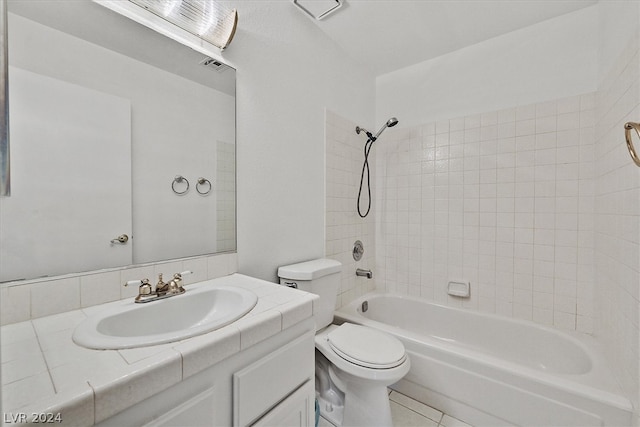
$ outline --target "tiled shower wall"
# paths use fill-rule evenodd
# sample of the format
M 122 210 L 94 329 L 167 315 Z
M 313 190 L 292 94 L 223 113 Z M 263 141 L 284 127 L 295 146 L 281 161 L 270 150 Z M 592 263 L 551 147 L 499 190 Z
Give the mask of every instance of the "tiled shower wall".
M 597 303 L 596 320 L 596 334 L 603 343 L 612 366 L 628 394 L 633 397 L 637 409 L 639 400 L 639 348 L 640 330 L 639 325 L 640 301 L 640 169 L 633 164 L 625 146 L 623 123 L 629 121 L 640 122 L 640 61 L 639 48 L 640 34 L 636 34 L 602 82 L 597 95 L 597 118 L 595 156 L 595 238 L 596 290 L 595 295 Z M 640 148 L 640 140 L 633 131 L 632 135 L 636 146 Z
M 589 332 L 593 330 L 594 226 L 594 92 L 579 96 L 424 124 L 418 127 L 389 130 L 376 144 L 376 267 L 379 288 L 424 297 L 446 304 L 525 319 L 561 328 Z M 448 281 L 465 281 L 471 284 L 471 297 L 464 299 L 447 295 Z
M 341 262 L 343 266 L 341 283 L 337 303 L 338 307 L 348 303 L 360 295 L 375 288 L 377 273 L 374 267 L 375 254 L 374 223 L 376 207 L 372 206 L 371 213 L 364 219 L 357 214 L 356 201 L 364 157 L 363 151 L 366 138 L 363 134 L 358 135 L 355 131 L 356 124 L 330 111 L 326 111 L 325 129 L 326 153 L 326 217 L 325 256 Z M 353 243 L 359 239 L 364 245 L 365 251 L 362 259 L 357 262 L 352 257 Z M 356 268 L 372 269 L 374 274 L 372 279 L 355 276 Z M 366 188 L 362 200 L 364 208 L 366 201 Z M 373 173 L 371 173 L 371 185 L 375 186 Z M 374 160 L 370 159 L 370 165 L 373 172 Z

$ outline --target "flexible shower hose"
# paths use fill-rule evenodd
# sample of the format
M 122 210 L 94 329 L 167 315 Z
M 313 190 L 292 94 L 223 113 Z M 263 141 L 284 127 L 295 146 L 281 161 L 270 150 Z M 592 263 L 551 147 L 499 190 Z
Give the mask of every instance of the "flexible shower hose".
M 370 137 L 365 144 L 364 149 L 364 157 L 363 168 L 362 168 L 360 184 L 357 201 L 357 207 L 358 213 L 360 217 L 365 218 L 369 214 L 371 206 L 371 197 L 370 176 L 370 172 L 369 168 L 368 159 L 369 153 L 375 139 Z M 360 207 L 360 203 L 365 172 L 366 170 L 367 181 L 368 203 L 367 208 L 365 213 L 363 214 Z

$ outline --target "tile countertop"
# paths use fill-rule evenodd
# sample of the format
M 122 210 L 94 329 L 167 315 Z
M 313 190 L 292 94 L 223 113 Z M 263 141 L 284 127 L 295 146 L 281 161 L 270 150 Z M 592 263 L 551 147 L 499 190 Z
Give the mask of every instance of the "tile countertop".
M 91 425 L 100 422 L 145 399 L 313 315 L 313 304 L 319 297 L 308 293 L 239 274 L 231 275 L 206 281 L 220 285 L 237 286 L 251 290 L 259 297 L 257 305 L 245 316 L 229 325 L 209 333 L 173 343 L 123 350 L 92 350 L 76 345 L 71 338 L 76 326 L 92 313 L 122 303 L 120 301 L 4 326 L 0 329 L 2 372 L 2 407 L 4 418 L 26 414 L 29 421 L 32 414 L 60 413 L 64 425 Z

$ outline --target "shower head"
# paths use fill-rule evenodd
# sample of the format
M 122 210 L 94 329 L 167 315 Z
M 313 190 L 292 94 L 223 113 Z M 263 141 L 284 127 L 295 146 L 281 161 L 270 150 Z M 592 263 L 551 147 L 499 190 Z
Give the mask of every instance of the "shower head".
M 364 131 L 368 137 L 372 142 L 376 140 L 383 131 L 388 127 L 392 127 L 398 124 L 398 119 L 394 117 L 392 117 L 387 121 L 377 133 L 375 136 L 365 129 L 359 126 L 356 126 L 356 133 L 359 134 Z
M 388 127 L 392 127 L 398 124 L 398 122 L 397 118 L 393 117 L 392 117 L 384 124 L 378 132 L 373 138 L 374 141 L 378 138 L 381 133 Z

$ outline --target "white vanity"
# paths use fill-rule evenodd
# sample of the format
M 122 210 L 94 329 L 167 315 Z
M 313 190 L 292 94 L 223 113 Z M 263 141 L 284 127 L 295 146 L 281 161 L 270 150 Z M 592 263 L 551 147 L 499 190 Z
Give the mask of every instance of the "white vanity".
M 313 305 L 317 298 L 307 293 L 238 274 L 233 274 L 186 287 L 188 296 L 189 287 L 229 286 L 246 289 L 259 296 L 256 306 L 240 319 L 214 331 L 180 341 L 151 346 L 114 350 L 93 350 L 77 346 L 72 339 L 73 332 L 86 318 L 104 310 L 113 310 L 122 305 L 121 301 L 32 320 L 2 327 L 3 347 L 3 375 L 14 375 L 17 379 L 3 387 L 5 424 L 24 416 L 28 422 L 41 414 L 49 414 L 62 420 L 62 425 L 147 426 L 234 426 L 263 425 L 312 426 L 314 421 L 314 336 Z

